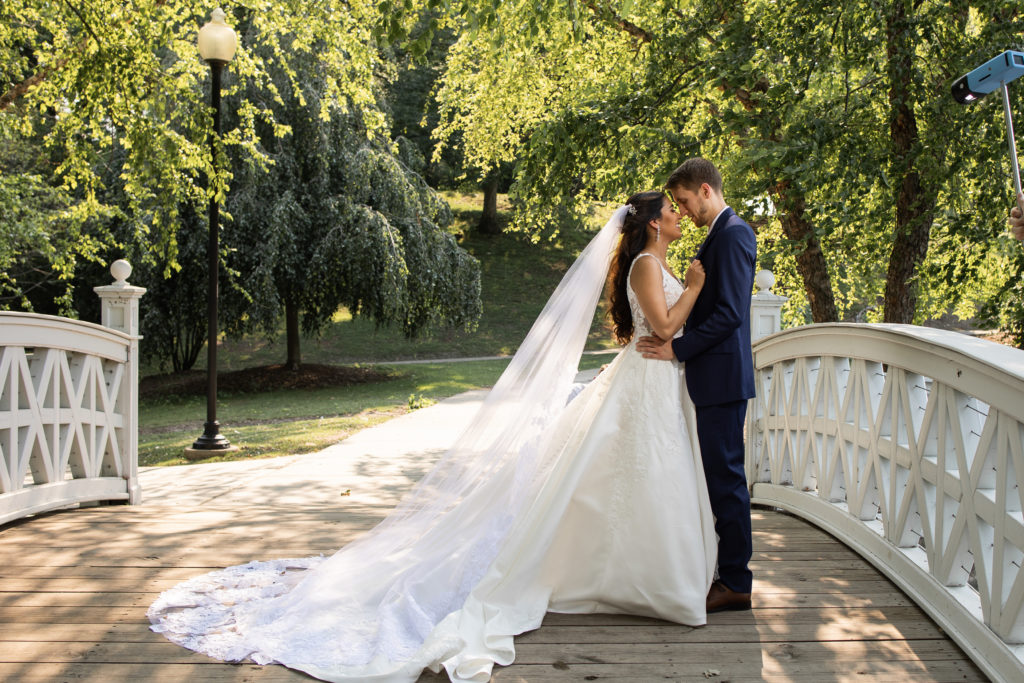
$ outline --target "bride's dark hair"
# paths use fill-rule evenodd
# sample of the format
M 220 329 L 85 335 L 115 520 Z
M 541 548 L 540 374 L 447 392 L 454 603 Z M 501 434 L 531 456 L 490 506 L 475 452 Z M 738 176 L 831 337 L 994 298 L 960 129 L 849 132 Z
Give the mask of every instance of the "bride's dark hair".
M 646 227 L 650 221 L 660 218 L 666 195 L 659 191 L 646 191 L 633 194 L 625 203 L 636 210 L 627 212 L 622 228 L 622 235 L 610 268 L 609 314 L 612 319 L 615 338 L 621 344 L 626 344 L 633 338 L 634 325 L 626 290 L 629 271 L 634 258 L 645 248 L 648 238 Z

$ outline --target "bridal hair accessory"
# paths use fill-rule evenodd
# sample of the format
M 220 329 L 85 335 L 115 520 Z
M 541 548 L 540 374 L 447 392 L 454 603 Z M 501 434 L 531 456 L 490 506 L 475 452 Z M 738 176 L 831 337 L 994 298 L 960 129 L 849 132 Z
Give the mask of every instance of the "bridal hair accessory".
M 635 206 L 631 204 L 627 204 L 626 206 L 627 208 L 627 212 L 631 215 L 635 215 L 636 213 L 636 208 Z

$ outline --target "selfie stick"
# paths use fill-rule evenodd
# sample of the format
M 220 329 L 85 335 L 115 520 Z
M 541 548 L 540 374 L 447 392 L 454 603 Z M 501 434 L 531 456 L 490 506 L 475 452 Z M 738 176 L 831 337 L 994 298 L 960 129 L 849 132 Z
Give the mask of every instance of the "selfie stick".
M 953 97 L 962 104 L 970 103 L 997 89 L 1001 89 L 1007 130 L 1009 152 L 1016 193 L 1018 197 L 1022 194 L 1020 175 L 1009 96 L 1008 84 L 1024 74 L 1024 52 L 1007 50 L 953 82 L 951 90 Z M 1024 213 L 1024 205 L 1020 209 Z

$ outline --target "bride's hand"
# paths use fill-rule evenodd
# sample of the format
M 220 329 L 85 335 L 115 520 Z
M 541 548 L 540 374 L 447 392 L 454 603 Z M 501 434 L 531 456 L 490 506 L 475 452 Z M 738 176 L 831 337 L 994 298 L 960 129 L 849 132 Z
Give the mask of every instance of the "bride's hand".
M 701 289 L 705 280 L 705 272 L 703 266 L 699 260 L 694 259 L 690 264 L 684 278 L 684 284 L 686 288 L 692 288 Z

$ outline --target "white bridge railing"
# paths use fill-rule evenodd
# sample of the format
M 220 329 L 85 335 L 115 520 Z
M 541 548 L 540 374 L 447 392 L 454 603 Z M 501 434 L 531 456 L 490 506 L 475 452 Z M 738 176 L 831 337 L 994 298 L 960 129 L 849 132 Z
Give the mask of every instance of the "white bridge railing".
M 758 394 L 749 409 L 746 466 L 754 503 L 776 506 L 808 519 L 863 555 L 909 595 L 967 652 L 992 680 L 1024 681 L 1024 525 L 1022 483 L 1024 479 L 1024 351 L 950 332 L 906 325 L 821 324 L 786 330 L 754 342 L 754 360 Z
M 112 285 L 95 288 L 103 303 L 103 326 L 60 317 L 0 311 L 0 524 L 32 514 L 71 505 L 106 500 L 139 501 L 137 453 L 138 300 L 145 290 L 124 282 L 131 270 L 127 262 L 118 261 L 110 268 L 117 281 Z

